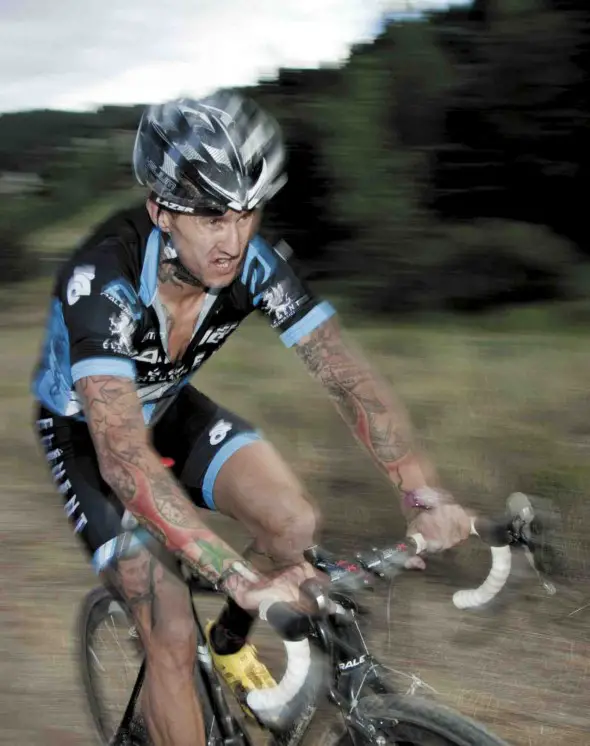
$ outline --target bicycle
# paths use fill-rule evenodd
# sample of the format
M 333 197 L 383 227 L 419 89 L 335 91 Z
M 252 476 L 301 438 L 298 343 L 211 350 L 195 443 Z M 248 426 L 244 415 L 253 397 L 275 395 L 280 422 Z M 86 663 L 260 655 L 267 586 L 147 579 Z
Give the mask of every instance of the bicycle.
M 360 620 L 368 611 L 356 598 L 359 591 L 372 587 L 375 578 L 392 578 L 402 569 L 407 559 L 423 548 L 423 537 L 416 535 L 385 549 L 357 552 L 354 562 L 340 559 L 317 546 L 307 551 L 306 559 L 325 576 L 327 584 L 306 589 L 316 600 L 319 612 L 309 617 L 280 602 L 260 609 L 260 617 L 268 622 L 284 642 L 287 661 L 285 674 L 275 688 L 250 692 L 241 703 L 249 708 L 259 726 L 270 735 L 269 746 L 297 746 L 303 741 L 320 703 L 325 698 L 342 716 L 342 732 L 336 735 L 333 746 L 384 746 L 388 744 L 424 746 L 507 746 L 505 742 L 473 720 L 428 699 L 395 691 L 386 675 L 387 670 L 370 652 L 363 637 Z M 96 668 L 101 665 L 93 648 L 94 634 L 104 620 L 114 629 L 120 619 L 139 658 L 142 648 L 129 611 L 114 592 L 99 586 L 86 595 L 79 614 L 79 658 L 83 682 L 94 723 L 102 743 L 111 746 L 144 746 L 150 742 L 135 710 L 144 675 L 146 661 L 142 661 L 129 701 L 119 722 L 110 722 L 97 682 Z M 471 530 L 489 545 L 492 558 L 490 573 L 479 588 L 455 592 L 453 602 L 458 609 L 476 608 L 488 604 L 503 588 L 510 573 L 512 548 L 523 548 L 549 594 L 556 590 L 542 575 L 535 558 L 546 558 L 551 552 L 550 540 L 551 524 L 548 514 L 534 499 L 517 492 L 508 499 L 506 515 L 498 520 L 476 519 Z M 242 713 L 233 711 L 213 665 L 196 607 L 192 602 L 198 637 L 195 683 L 202 704 L 208 746 L 253 746 Z M 217 592 L 209 583 L 186 573 L 185 577 L 193 595 Z

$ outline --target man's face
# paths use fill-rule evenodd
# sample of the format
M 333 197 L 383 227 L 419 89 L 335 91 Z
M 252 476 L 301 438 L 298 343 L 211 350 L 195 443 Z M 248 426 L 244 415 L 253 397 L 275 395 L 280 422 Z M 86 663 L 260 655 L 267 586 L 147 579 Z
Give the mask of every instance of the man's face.
M 173 245 L 181 262 L 205 287 L 220 288 L 229 285 L 237 276 L 248 244 L 258 227 L 260 217 L 258 211 L 242 212 L 228 210 L 223 216 L 196 216 L 163 214 L 160 219 L 162 228 L 170 233 Z

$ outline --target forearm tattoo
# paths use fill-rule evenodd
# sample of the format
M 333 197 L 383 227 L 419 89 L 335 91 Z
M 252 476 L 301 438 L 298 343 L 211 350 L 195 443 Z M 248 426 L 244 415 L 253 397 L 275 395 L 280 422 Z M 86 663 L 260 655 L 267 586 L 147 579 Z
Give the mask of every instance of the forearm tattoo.
M 345 342 L 335 321 L 331 319 L 316 329 L 300 344 L 296 346 L 296 351 L 312 375 L 323 384 L 341 415 L 350 427 L 356 437 L 367 449 L 381 470 L 385 472 L 400 490 L 404 491 L 402 466 L 411 455 L 411 443 L 409 427 L 405 413 L 400 406 L 395 404 L 388 386 L 375 375 L 366 361 Z
M 134 383 L 129 379 L 110 376 L 92 376 L 80 380 L 76 387 L 82 398 L 87 421 L 95 446 L 102 475 L 122 502 L 145 528 L 191 568 L 214 583 L 236 560 L 241 560 L 240 555 L 203 524 L 196 509 L 185 495 L 172 474 L 161 462 L 159 456 L 152 448 Z

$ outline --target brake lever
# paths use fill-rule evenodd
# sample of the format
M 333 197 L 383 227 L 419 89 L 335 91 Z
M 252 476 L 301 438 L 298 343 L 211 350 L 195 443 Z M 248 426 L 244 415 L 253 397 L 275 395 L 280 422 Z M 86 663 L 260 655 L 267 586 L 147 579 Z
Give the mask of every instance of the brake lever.
M 321 617 L 326 617 L 332 610 L 332 603 L 329 596 L 327 588 L 323 587 L 319 581 L 312 578 L 309 578 L 300 585 L 300 590 L 302 594 L 307 600 L 311 602 L 314 608 L 312 613 Z
M 523 547 L 525 556 L 529 564 L 535 573 L 541 585 L 547 594 L 547 595 L 552 596 L 557 593 L 557 587 L 550 581 L 546 577 L 537 567 L 534 559 L 533 552 L 526 545 Z
M 360 565 L 368 571 L 379 578 L 392 580 L 404 569 L 408 559 L 418 553 L 418 547 L 412 538 L 409 536 L 407 542 L 398 544 L 394 547 L 388 548 L 381 550 L 374 547 L 371 550 L 357 553 L 355 556 Z
M 322 572 L 326 577 L 330 586 L 330 592 L 357 592 L 363 590 L 373 590 L 371 577 L 361 563 L 357 564 L 338 558 L 327 552 L 316 547 L 312 547 L 304 552 L 305 559 L 316 569 Z
M 535 558 L 535 552 L 543 548 L 536 538 L 545 531 L 555 530 L 559 527 L 560 519 L 559 509 L 550 501 L 545 501 L 544 507 L 540 498 L 532 498 L 522 493 L 518 492 L 510 495 L 507 501 L 507 511 L 510 517 L 515 543 L 522 547 L 527 561 L 536 575 L 542 587 L 548 595 L 555 595 L 557 591 L 556 587 L 539 568 Z M 550 541 L 545 551 L 553 551 Z

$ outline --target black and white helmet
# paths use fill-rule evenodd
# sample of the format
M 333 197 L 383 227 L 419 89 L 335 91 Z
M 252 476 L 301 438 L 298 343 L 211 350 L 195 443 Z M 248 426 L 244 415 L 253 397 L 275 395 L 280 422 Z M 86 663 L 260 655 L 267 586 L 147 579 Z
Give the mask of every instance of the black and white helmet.
M 285 157 L 282 137 L 278 123 L 251 100 L 233 91 L 219 91 L 201 100 L 183 98 L 148 107 L 142 117 L 134 145 L 133 164 L 137 181 L 150 189 L 154 200 L 165 208 L 179 213 L 194 214 L 214 212 L 223 213 L 229 208 L 239 211 L 252 209 L 269 200 L 287 181 L 283 169 Z

